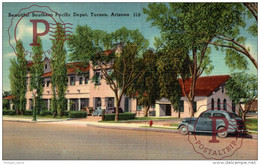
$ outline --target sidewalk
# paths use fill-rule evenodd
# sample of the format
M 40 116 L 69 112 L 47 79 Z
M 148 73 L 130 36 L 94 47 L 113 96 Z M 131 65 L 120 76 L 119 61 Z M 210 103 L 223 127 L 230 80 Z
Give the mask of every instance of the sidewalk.
M 37 117 L 37 121 L 32 121 L 32 116 L 2 116 L 2 120 L 6 121 L 10 121 L 25 122 L 58 122 L 67 121 L 67 119 L 59 119 L 51 118 Z

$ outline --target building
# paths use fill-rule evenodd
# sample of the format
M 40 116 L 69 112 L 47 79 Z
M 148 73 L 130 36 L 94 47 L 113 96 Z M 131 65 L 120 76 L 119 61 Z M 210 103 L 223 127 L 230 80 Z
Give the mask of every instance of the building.
M 84 66 L 78 62 L 68 63 L 67 64 L 68 87 L 66 92 L 67 106 L 66 110 L 72 110 L 77 111 L 84 110 L 88 107 L 107 109 L 111 107 L 115 107 L 115 100 L 113 91 L 110 89 L 109 85 L 105 80 L 101 78 L 101 70 L 93 68 L 91 64 L 88 66 Z M 226 109 L 230 111 L 235 111 L 235 107 L 230 99 L 225 93 L 225 82 L 231 77 L 227 75 L 222 75 L 218 76 L 212 76 L 200 77 L 197 82 L 195 92 L 196 94 L 194 106 L 196 110 L 195 116 L 198 116 L 202 112 L 209 108 L 220 109 Z M 44 58 L 43 93 L 42 97 L 43 101 L 42 110 L 51 110 L 52 86 L 50 78 L 52 74 L 50 62 L 48 58 Z M 178 112 L 174 110 L 169 100 L 163 98 L 150 108 L 150 115 L 160 117 L 167 116 L 178 117 Z M 125 112 L 132 112 L 137 114 L 137 116 L 144 116 L 144 111 L 142 107 L 137 105 L 137 99 L 124 96 L 121 101 L 120 106 Z M 33 99 L 32 92 L 29 90 L 30 78 L 30 74 L 28 71 L 27 78 L 26 109 L 31 111 Z M 189 117 L 190 113 L 186 99 L 183 92 L 183 96 L 180 101 L 180 111 L 181 117 Z M 185 80 L 185 85 L 188 91 L 191 83 L 191 79 Z M 96 81 L 89 79 L 95 75 L 97 77 Z M 33 66 L 32 62 L 28 62 L 27 67 Z M 77 74 L 79 69 L 83 74 Z M 12 96 L 5 99 L 12 99 Z M 12 108 L 12 103 L 10 107 Z
M 217 76 L 211 76 L 199 77 L 196 84 L 195 95 L 195 97 L 193 107 L 195 110 L 195 117 L 199 116 L 203 111 L 210 109 L 224 109 L 226 110 L 235 112 L 236 111 L 236 107 L 232 102 L 226 93 L 225 86 L 225 82 L 231 77 L 228 75 L 219 75 Z M 175 111 L 171 105 L 170 101 L 164 98 L 158 101 L 157 102 L 155 108 L 155 115 L 158 117 L 163 116 L 167 116 L 178 117 L 178 111 Z M 180 110 L 180 116 L 183 117 L 190 117 L 190 112 L 187 100 L 184 96 L 184 90 L 179 104 Z M 191 79 L 187 79 L 185 82 L 186 92 L 187 94 L 189 92 L 191 84 Z M 183 90 L 183 86 L 180 80 L 180 84 Z

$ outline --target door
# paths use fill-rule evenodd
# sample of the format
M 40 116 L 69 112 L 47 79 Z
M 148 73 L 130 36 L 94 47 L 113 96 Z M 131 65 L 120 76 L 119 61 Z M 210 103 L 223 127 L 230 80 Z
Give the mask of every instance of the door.
M 210 112 L 206 112 L 202 114 L 198 119 L 196 123 L 195 128 L 197 131 L 204 131 L 202 132 L 207 131 L 211 131 L 212 129 L 212 119 L 209 117 L 211 117 L 211 113 Z
M 124 112 L 129 112 L 129 98 L 126 97 L 124 103 L 125 103 L 124 106 Z
M 171 116 L 171 104 L 166 104 L 166 116 Z

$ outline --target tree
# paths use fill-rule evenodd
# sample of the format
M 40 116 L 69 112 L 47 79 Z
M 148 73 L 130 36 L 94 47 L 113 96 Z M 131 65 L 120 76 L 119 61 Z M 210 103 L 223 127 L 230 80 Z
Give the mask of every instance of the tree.
M 253 102 L 257 97 L 257 78 L 255 75 L 251 75 L 246 73 L 241 72 L 243 73 L 236 73 L 232 74 L 230 79 L 227 82 L 225 86 L 226 90 L 227 90 L 227 94 L 234 103 L 239 105 L 240 109 L 242 113 L 242 118 L 245 122 L 247 112 L 249 111 Z M 249 105 L 243 107 L 242 104 Z
M 19 114 L 23 114 L 26 108 L 26 100 L 25 96 L 27 88 L 26 87 L 26 79 L 27 70 L 26 66 L 27 62 L 25 58 L 24 50 L 22 41 L 18 40 L 16 45 L 17 59 L 17 60 L 14 59 L 10 60 L 11 64 L 10 68 L 9 69 L 10 73 L 9 77 L 10 81 L 11 92 L 15 99 L 13 100 L 14 106 L 16 109 L 16 113 Z
M 33 119 L 34 121 L 38 120 L 36 118 L 37 114 L 39 115 L 41 108 L 41 102 L 43 89 L 42 82 L 43 84 L 43 80 L 42 76 L 44 72 L 44 63 L 42 62 L 43 56 L 43 52 L 41 39 L 38 36 L 37 38 L 37 43 L 39 43 L 39 46 L 32 46 L 33 55 L 32 60 L 33 64 L 30 68 L 30 90 L 32 91 L 33 97 Z
M 6 97 L 11 95 L 11 91 L 3 91 L 2 97 L 3 105 L 3 109 L 8 110 L 6 109 L 10 109 L 10 105 L 9 100 L 3 99 Z
M 148 14 L 147 21 L 151 21 L 151 25 L 158 27 L 161 31 L 161 39 L 157 39 L 156 45 L 159 46 L 166 58 L 173 56 L 178 57 L 178 54 L 180 54 L 179 58 L 177 58 L 175 63 L 179 61 L 182 64 L 187 65 L 188 72 L 182 69 L 178 71 L 182 81 L 181 81 L 183 88 L 183 92 L 188 101 L 191 116 L 194 116 L 193 104 L 195 96 L 195 91 L 197 79 L 198 79 L 204 71 L 208 75 L 213 68 L 209 55 L 210 51 L 209 43 L 213 40 L 215 34 L 223 31 L 230 32 L 231 27 L 240 20 L 232 11 L 227 9 L 233 8 L 234 4 L 214 3 L 169 3 L 169 5 L 158 3 L 153 3 L 148 5 L 148 8 L 143 8 L 144 14 Z M 191 84 L 190 89 L 186 89 L 186 84 L 185 82 L 187 78 L 191 78 Z M 173 49 L 176 53 L 172 53 Z
M 226 65 L 233 69 L 243 69 L 247 68 L 247 63 L 248 65 L 247 59 L 249 59 L 255 67 L 257 69 L 258 67 L 257 60 L 253 55 L 250 49 L 251 48 L 246 45 L 246 40 L 245 33 L 240 33 L 241 29 L 243 29 L 247 26 L 248 26 L 247 30 L 249 34 L 253 37 L 257 37 L 257 7 L 257 3 L 237 3 L 239 4 L 234 4 L 234 7 L 229 9 L 235 15 L 239 18 L 238 20 L 234 25 L 231 30 L 233 30 L 231 32 L 227 31 L 221 31 L 215 34 L 214 36 L 214 40 L 213 40 L 207 43 L 217 46 L 216 47 L 218 51 L 218 47 L 223 48 L 220 50 L 225 51 L 226 55 L 225 59 L 226 61 Z M 256 19 L 251 19 L 253 17 Z M 250 20 L 252 21 L 247 21 Z
M 115 121 L 118 121 L 118 116 L 119 108 L 122 97 L 126 92 L 127 88 L 137 80 L 141 76 L 145 73 L 146 69 L 142 67 L 143 65 L 142 58 L 139 54 L 148 46 L 148 42 L 142 35 L 138 30 L 129 30 L 124 27 L 112 33 L 108 34 L 106 32 L 99 30 L 93 30 L 87 26 L 78 26 L 76 30 L 76 34 L 73 34 L 71 40 L 69 40 L 68 44 L 71 52 L 70 57 L 70 61 L 80 61 L 86 65 L 87 65 L 91 62 L 94 68 L 99 69 L 103 77 L 107 82 L 115 95 L 116 104 L 116 108 Z M 103 50 L 111 49 L 115 46 L 117 47 L 117 51 L 113 53 L 109 53 Z
M 68 86 L 67 76 L 66 57 L 66 52 L 64 48 L 65 37 L 65 33 L 64 30 L 60 24 L 58 24 L 55 33 L 54 38 L 55 36 L 55 40 L 52 41 L 53 46 L 52 47 L 53 52 L 52 50 L 51 66 L 52 74 L 51 78 L 52 86 L 52 94 L 53 92 L 52 101 L 52 108 L 53 114 L 57 114 L 61 117 L 66 106 L 66 97 L 65 99 L 66 90 Z
M 147 69 L 147 70 L 142 77 L 141 75 L 128 89 L 127 87 L 127 92 L 126 92 L 128 96 L 132 97 L 134 96 L 137 100 L 138 105 L 145 106 L 144 115 L 146 118 L 148 115 L 149 110 L 152 105 L 155 105 L 156 101 L 160 98 L 160 91 L 158 78 L 159 76 L 156 62 L 157 62 L 156 58 L 157 58 L 155 53 L 151 50 L 146 50 L 143 55 L 144 61 L 144 65 L 143 67 Z

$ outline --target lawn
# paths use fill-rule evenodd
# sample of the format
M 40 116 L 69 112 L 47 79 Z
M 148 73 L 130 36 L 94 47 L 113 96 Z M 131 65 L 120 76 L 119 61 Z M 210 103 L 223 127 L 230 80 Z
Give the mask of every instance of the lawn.
M 246 119 L 245 123 L 247 130 L 258 131 L 258 119 L 254 119 L 256 118 L 252 119 Z
M 143 121 L 158 120 L 164 120 L 179 119 L 176 117 L 136 117 L 135 119 L 125 120 L 120 120 L 116 122 L 114 121 L 101 121 L 99 122 L 114 123 L 118 123 L 128 121 Z

